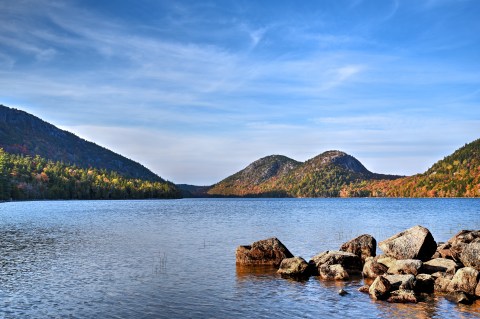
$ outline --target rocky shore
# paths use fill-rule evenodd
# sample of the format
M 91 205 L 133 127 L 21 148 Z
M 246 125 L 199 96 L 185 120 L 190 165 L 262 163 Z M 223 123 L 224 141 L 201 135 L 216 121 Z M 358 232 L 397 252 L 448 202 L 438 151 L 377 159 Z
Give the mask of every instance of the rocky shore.
M 276 237 L 255 242 L 248 246 L 239 246 L 236 251 L 236 264 L 244 266 L 273 266 L 278 268 L 277 273 L 284 278 L 304 280 L 312 276 L 318 276 L 323 280 L 348 280 L 353 276 L 363 276 L 366 285 L 357 289 L 361 292 L 368 293 L 372 299 L 393 302 L 408 303 L 421 301 L 426 294 L 439 293 L 458 303 L 469 304 L 480 297 L 480 231 L 462 230 L 446 242 L 437 244 L 429 230 L 421 226 L 415 226 L 380 242 L 378 245 L 384 254 L 376 256 L 377 243 L 375 238 L 367 234 L 355 238 L 343 244 L 338 251 L 324 251 L 312 257 L 308 262 L 300 256 L 294 256 Z M 343 289 L 340 294 L 347 294 Z

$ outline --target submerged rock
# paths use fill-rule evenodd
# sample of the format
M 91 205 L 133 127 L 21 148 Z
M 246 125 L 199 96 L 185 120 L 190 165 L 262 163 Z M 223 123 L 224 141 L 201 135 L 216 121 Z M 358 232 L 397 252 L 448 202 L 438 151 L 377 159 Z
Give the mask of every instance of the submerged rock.
M 460 304 L 464 304 L 469 305 L 473 303 L 474 299 L 463 291 L 456 291 L 458 292 L 454 292 L 449 295 L 450 299 L 453 299 L 453 301 Z
M 236 263 L 242 265 L 266 265 L 279 266 L 283 259 L 288 258 L 294 257 L 286 247 L 276 238 L 271 238 L 263 240 L 255 242 L 250 246 L 241 246 L 237 247 L 236 252 Z
M 370 286 L 368 285 L 364 285 L 358 288 L 359 293 L 360 292 L 365 293 L 369 293 L 369 290 Z
M 277 272 L 279 274 L 283 277 L 292 278 L 297 278 L 299 279 L 308 277 L 310 274 L 309 265 L 303 258 L 299 257 L 294 257 L 288 258 L 283 259 Z
M 350 252 L 360 257 L 363 263 L 367 259 L 365 258 L 371 257 L 375 257 L 376 253 L 376 248 L 377 244 L 375 238 L 370 235 L 364 234 L 353 239 L 341 245 L 340 251 Z
M 470 267 L 466 267 L 460 269 L 456 272 L 447 288 L 447 291 L 452 292 L 462 291 L 470 295 L 475 295 L 475 290 L 477 286 L 479 273 L 476 269 Z
M 408 274 L 417 275 L 422 266 L 422 261 L 417 259 L 406 259 L 402 260 L 397 260 L 394 265 L 393 265 L 389 268 L 387 272 L 390 274 Z
M 387 300 L 388 302 L 395 303 L 415 303 L 419 302 L 413 290 L 406 290 L 402 289 L 400 290 L 392 291 L 390 295 Z
M 398 259 L 419 259 L 426 262 L 435 252 L 437 248 L 437 245 L 431 233 L 427 228 L 420 226 L 415 226 L 397 234 L 379 243 L 379 247 L 383 250 L 386 255 Z
M 388 268 L 384 264 L 377 262 L 374 258 L 370 257 L 368 258 L 367 258 L 363 267 L 362 273 L 364 277 L 369 278 L 375 278 L 386 273 L 387 273 Z
M 338 293 L 340 296 L 344 296 L 350 293 L 348 293 L 348 292 L 343 289 L 340 289 L 338 292 Z

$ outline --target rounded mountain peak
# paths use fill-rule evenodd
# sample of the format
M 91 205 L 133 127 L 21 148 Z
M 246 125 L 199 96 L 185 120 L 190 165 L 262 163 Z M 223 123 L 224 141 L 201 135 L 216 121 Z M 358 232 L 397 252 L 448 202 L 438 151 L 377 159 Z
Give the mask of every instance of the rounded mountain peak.
M 361 162 L 354 157 L 344 152 L 337 150 L 331 150 L 323 153 L 311 159 L 309 162 L 311 161 L 312 165 L 317 166 L 322 166 L 330 164 L 337 165 L 343 167 L 343 168 L 356 173 L 370 174 L 371 172 L 366 169 Z

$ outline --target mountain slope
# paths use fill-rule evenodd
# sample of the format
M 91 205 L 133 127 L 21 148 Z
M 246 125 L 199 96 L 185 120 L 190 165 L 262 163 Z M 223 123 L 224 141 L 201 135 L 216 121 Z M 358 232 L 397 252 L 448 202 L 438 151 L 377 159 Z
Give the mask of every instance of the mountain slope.
M 377 181 L 352 184 L 342 190 L 342 196 L 363 196 L 386 197 L 480 197 L 480 138 L 474 141 L 465 145 L 450 155 L 437 162 L 429 169 L 425 173 L 403 178 L 393 181 Z
M 395 176 L 375 174 L 369 171 L 355 158 L 345 153 L 338 151 L 327 151 L 303 163 L 295 161 L 286 157 L 276 155 L 263 158 L 251 164 L 244 169 L 214 185 L 208 190 L 208 194 L 215 196 L 235 196 L 290 197 L 336 197 L 340 195 L 340 191 L 344 186 L 354 182 L 375 179 L 390 179 L 399 178 Z
M 71 133 L 60 129 L 26 112 L 0 105 L 0 147 L 10 154 L 20 154 L 32 156 L 38 155 L 46 159 L 72 164 L 84 168 L 94 167 L 100 169 L 105 169 L 109 171 L 114 171 L 127 178 L 137 178 L 145 180 L 163 182 L 164 180 L 140 164 L 96 144 L 82 139 Z

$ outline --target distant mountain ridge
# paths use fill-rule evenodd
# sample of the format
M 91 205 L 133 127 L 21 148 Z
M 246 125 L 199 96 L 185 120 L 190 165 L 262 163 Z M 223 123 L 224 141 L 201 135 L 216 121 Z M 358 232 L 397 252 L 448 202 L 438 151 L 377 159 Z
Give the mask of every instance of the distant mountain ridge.
M 37 117 L 26 112 L 5 106 L 0 104 L 0 147 L 10 154 L 20 154 L 32 156 L 38 155 L 46 159 L 72 164 L 85 168 L 93 167 L 99 169 L 105 169 L 109 171 L 114 171 L 127 178 L 135 178 L 152 181 L 164 182 L 165 180 L 138 163 L 125 157 L 96 144 L 85 140 L 67 131 L 62 130 L 49 123 L 46 122 Z
M 242 170 L 212 186 L 206 193 L 212 196 L 270 197 L 338 197 L 342 188 L 350 183 L 378 179 L 395 179 L 401 176 L 377 174 L 368 171 L 356 158 L 343 152 L 335 150 L 325 152 L 303 163 L 296 161 L 285 156 L 277 155 L 267 156 L 252 163 Z

